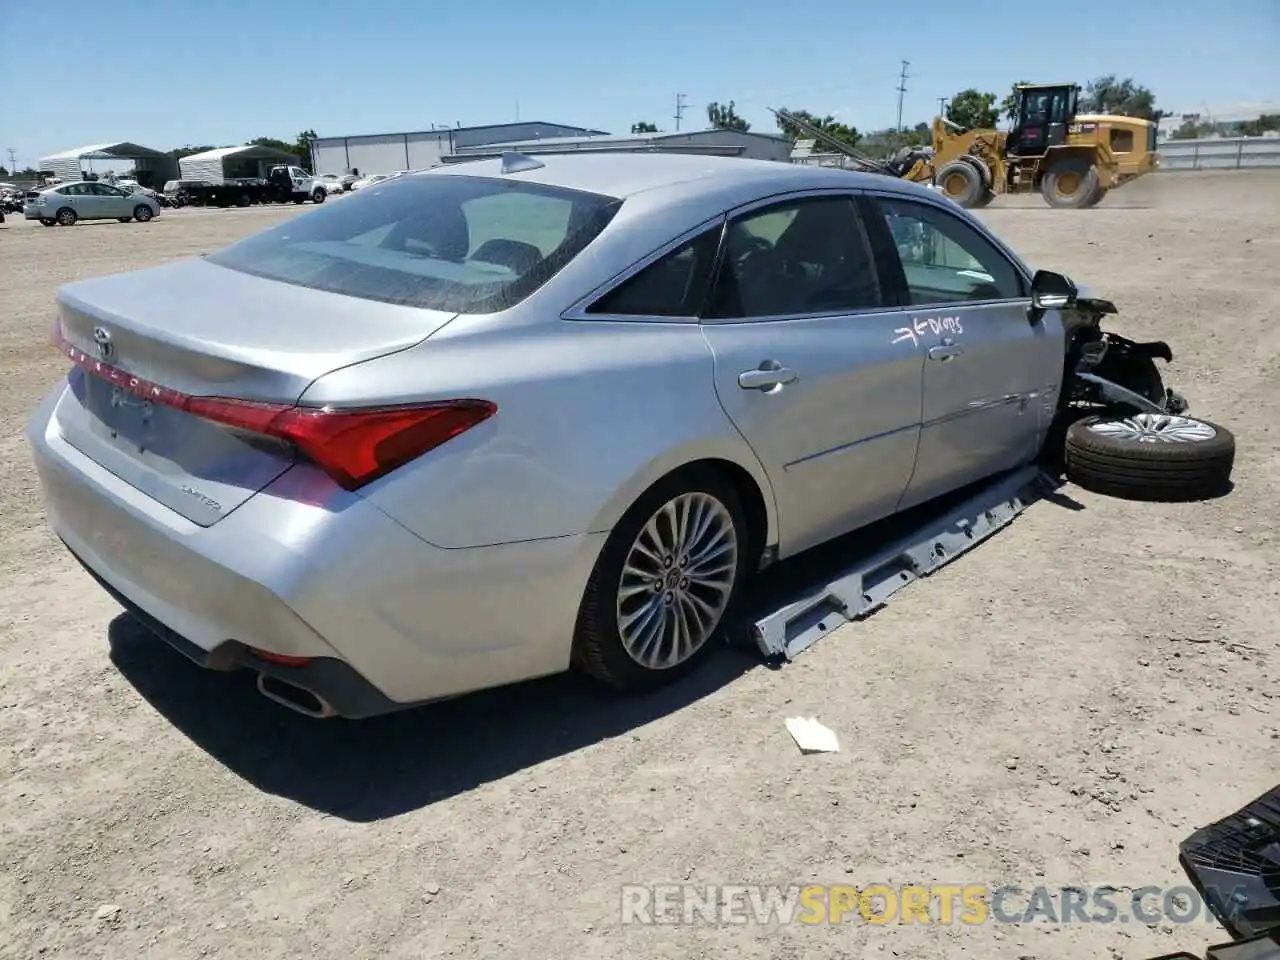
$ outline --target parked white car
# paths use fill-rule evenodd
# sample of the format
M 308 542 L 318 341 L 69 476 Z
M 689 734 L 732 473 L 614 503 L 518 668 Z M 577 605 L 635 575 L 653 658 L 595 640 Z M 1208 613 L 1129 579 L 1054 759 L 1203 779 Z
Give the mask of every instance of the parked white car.
M 116 219 L 122 222 L 133 220 L 145 223 L 160 214 L 160 205 L 157 200 L 144 195 L 132 194 L 106 183 L 95 181 L 83 181 L 62 184 L 28 193 L 24 207 L 24 219 L 38 220 L 45 226 L 72 226 L 79 220 L 99 220 Z
M 330 195 L 338 194 L 344 192 L 344 187 L 343 178 L 335 174 L 319 174 L 314 177 L 315 185 L 322 188 Z

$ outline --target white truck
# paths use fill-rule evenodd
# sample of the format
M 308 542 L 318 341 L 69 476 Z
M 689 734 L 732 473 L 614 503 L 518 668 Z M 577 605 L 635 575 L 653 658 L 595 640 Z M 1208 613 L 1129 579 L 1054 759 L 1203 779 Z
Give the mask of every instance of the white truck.
M 309 200 L 318 204 L 324 202 L 328 192 L 324 183 L 308 173 L 300 167 L 282 165 L 271 168 L 268 175 L 268 182 L 277 188 L 277 195 L 281 201 L 285 194 L 297 204 Z

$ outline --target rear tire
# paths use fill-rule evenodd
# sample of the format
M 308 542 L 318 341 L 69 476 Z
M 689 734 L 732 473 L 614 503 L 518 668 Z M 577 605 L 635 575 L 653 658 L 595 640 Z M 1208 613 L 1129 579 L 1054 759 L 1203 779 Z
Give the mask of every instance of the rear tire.
M 974 165 L 963 161 L 955 161 L 945 166 L 938 174 L 936 180 L 945 196 L 967 209 L 975 205 L 986 190 L 980 173 Z
M 1180 416 L 1140 413 L 1127 416 L 1089 416 L 1068 427 L 1065 440 L 1065 471 L 1068 479 L 1085 489 L 1122 499 L 1162 502 L 1186 502 L 1210 499 L 1230 490 L 1236 440 L 1227 429 L 1209 422 Z
M 694 469 L 678 472 L 658 482 L 629 509 L 610 534 L 590 576 L 579 611 L 572 652 L 574 666 L 619 691 L 644 691 L 669 683 L 689 672 L 709 655 L 736 616 L 753 558 L 753 537 L 736 490 L 712 470 Z M 676 515 L 685 517 L 687 528 L 672 519 Z M 692 528 L 697 532 L 681 537 L 680 531 Z
M 55 216 L 56 222 L 62 226 L 72 226 L 77 222 L 78 217 L 75 211 L 70 208 L 63 208 L 58 210 Z
M 1049 205 L 1056 208 L 1079 208 L 1089 205 L 1088 201 L 1100 187 L 1099 175 L 1095 165 L 1077 156 L 1069 156 L 1057 160 L 1044 175 L 1040 185 L 1042 196 Z

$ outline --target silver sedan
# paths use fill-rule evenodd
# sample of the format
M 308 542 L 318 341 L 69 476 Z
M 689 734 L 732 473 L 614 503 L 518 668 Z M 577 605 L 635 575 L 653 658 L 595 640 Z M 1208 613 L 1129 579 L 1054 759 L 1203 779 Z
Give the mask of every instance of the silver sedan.
M 886 177 L 766 162 L 665 155 L 506 157 L 402 176 L 198 258 L 67 285 L 58 294 L 57 341 L 73 367 L 31 419 L 29 433 L 53 529 L 97 580 L 160 635 L 206 667 L 249 667 L 266 695 L 311 715 L 363 716 L 577 667 L 621 689 L 644 689 L 679 676 L 708 654 L 757 568 L 1036 457 L 1055 414 L 1064 373 L 1063 299 L 1030 311 L 1032 272 L 972 216 L 929 190 Z
M 116 219 L 122 222 L 132 221 L 146 222 L 160 214 L 160 205 L 154 197 L 120 189 L 107 183 L 96 181 L 84 181 L 63 184 L 30 193 L 24 206 L 24 219 L 38 220 L 46 226 L 72 226 L 79 220 L 97 220 Z

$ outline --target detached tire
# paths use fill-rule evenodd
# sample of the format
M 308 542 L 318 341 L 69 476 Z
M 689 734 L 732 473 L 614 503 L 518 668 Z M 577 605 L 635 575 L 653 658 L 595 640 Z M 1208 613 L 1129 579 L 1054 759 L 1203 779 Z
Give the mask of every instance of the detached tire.
M 624 692 L 640 692 L 662 686 L 686 674 L 711 653 L 736 615 L 753 558 L 753 537 L 735 489 L 712 470 L 691 469 L 673 474 L 654 485 L 629 509 L 610 534 L 593 569 L 581 603 L 572 649 L 573 665 L 607 685 Z
M 947 197 L 965 208 L 973 207 L 987 191 L 981 174 L 975 165 L 959 160 L 946 165 L 937 175 L 936 181 Z
M 1141 413 L 1126 417 L 1091 415 L 1070 425 L 1065 437 L 1065 473 L 1072 482 L 1094 492 L 1123 499 L 1156 502 L 1188 502 L 1215 498 L 1230 489 L 1230 478 L 1234 463 L 1235 439 L 1227 429 L 1210 422 L 1182 416 Z

